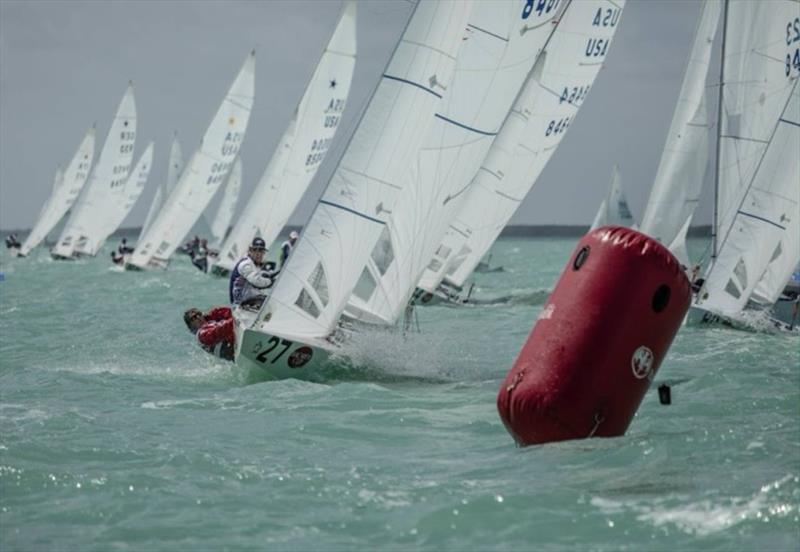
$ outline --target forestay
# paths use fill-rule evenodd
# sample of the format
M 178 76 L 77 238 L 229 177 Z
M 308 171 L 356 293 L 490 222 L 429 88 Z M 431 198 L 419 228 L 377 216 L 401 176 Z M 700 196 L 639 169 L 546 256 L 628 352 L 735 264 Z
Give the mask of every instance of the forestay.
M 166 199 L 175 187 L 183 168 L 183 160 L 181 148 L 177 138 L 177 132 L 173 134 L 173 138 L 170 149 L 166 182 L 158 186 L 152 201 L 140 233 L 140 238 L 145 235 L 155 217 L 162 207 Z
M 693 214 L 701 193 L 709 158 L 709 127 L 706 100 L 706 81 L 710 63 L 712 45 L 720 17 L 720 0 L 705 0 L 687 65 L 681 89 L 658 169 L 642 221 L 641 231 L 671 247 L 674 254 L 684 248 L 685 235 L 679 236 L 681 229 Z
M 570 2 L 545 48 L 543 56 L 534 68 L 505 123 L 476 176 L 464 202 L 447 232 L 444 240 L 418 285 L 425 290 L 434 291 L 445 276 L 457 286 L 461 286 L 491 246 L 534 184 L 579 111 L 606 57 L 624 6 L 624 2 L 604 0 Z
M 211 234 L 210 246 L 217 249 L 224 239 L 235 211 L 241 185 L 242 177 L 242 169 L 241 158 L 237 157 L 231 170 L 223 190 L 222 198 L 218 206 L 215 214 L 209 225 Z
M 20 251 L 20 255 L 26 256 L 46 238 L 74 203 L 87 180 L 93 160 L 95 141 L 95 128 L 93 127 L 88 130 L 71 161 L 63 172 L 60 168 L 57 172 L 52 191 L 31 231 L 22 245 Z
M 84 187 L 77 201 L 57 243 L 52 252 L 55 257 L 70 258 L 77 248 L 88 251 L 96 250 L 96 245 L 100 239 L 102 220 L 101 213 L 107 212 L 122 200 L 123 190 L 132 163 L 136 133 L 136 110 L 132 83 L 129 84 L 119 106 L 96 164 L 91 172 L 89 181 Z
M 634 220 L 629 208 L 622 186 L 622 181 L 618 165 L 615 164 L 612 171 L 612 178 L 608 196 L 603 200 L 590 229 L 594 229 L 604 225 L 614 225 L 630 227 L 634 227 Z
M 394 206 L 408 168 L 412 165 L 421 144 L 420 136 L 425 136 L 450 82 L 471 7 L 471 2 L 423 2 L 418 3 L 406 29 L 323 196 L 305 227 L 303 234 L 270 296 L 257 316 L 256 327 L 265 332 L 291 336 L 300 340 L 324 339 L 331 334 L 368 258 L 386 225 L 386 220 Z
M 87 255 L 96 255 L 109 236 L 118 229 L 131 210 L 141 194 L 147 181 L 151 169 L 153 157 L 153 143 L 150 142 L 126 180 L 119 203 L 113 205 L 110 209 L 103 213 L 98 213 L 97 216 L 102 219 L 102 223 L 98 228 L 98 235 L 91 250 L 87 249 L 76 248 L 76 252 Z
M 797 128 L 799 124 L 797 83 L 800 72 L 800 35 L 793 32 L 800 27 L 800 2 L 784 0 L 767 3 L 731 2 L 726 7 L 727 14 L 721 104 L 722 118 L 720 132 L 714 256 L 697 302 L 702 308 L 733 316 L 744 308 L 757 285 L 761 284 L 759 296 L 764 299 L 776 296 L 788 278 L 788 271 L 775 270 L 773 277 L 770 265 L 784 255 L 783 247 L 797 242 L 796 236 L 788 236 L 797 226 L 792 221 L 799 216 L 797 196 L 799 179 Z M 796 262 L 797 248 L 784 253 Z M 780 271 L 787 277 L 781 282 L 777 281 Z
M 137 245 L 129 264 L 142 269 L 148 266 L 165 267 L 169 258 L 198 219 L 219 187 L 225 180 L 244 138 L 254 100 L 255 51 L 253 51 L 247 58 L 205 133 L 198 148 L 183 172 L 175 189 L 166 200 L 165 204 Z
M 551 0 L 534 5 L 516 0 L 481 0 L 474 3 L 453 77 L 411 170 L 407 171 L 402 193 L 379 240 L 362 271 L 347 310 L 348 315 L 370 322 L 391 324 L 401 316 L 426 266 L 443 236 L 511 107 L 513 102 L 552 29 L 552 22 L 561 4 L 560 0 Z
M 254 236 L 261 236 L 269 246 L 275 241 L 316 174 L 328 151 L 335 135 L 349 94 L 356 58 L 356 2 L 348 2 L 292 118 L 257 185 L 221 249 L 215 266 L 229 272 L 243 255 Z

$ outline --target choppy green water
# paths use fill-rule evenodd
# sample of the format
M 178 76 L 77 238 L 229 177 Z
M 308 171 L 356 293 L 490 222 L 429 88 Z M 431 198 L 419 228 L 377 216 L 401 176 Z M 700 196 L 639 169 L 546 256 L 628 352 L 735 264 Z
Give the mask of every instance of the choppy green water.
M 418 311 L 423 332 L 406 341 L 390 334 L 353 343 L 350 353 L 369 366 L 368 380 L 345 373 L 327 384 L 289 381 L 249 384 L 247 376 L 199 351 L 182 323 L 182 309 L 225 302 L 227 283 L 204 276 L 180 258 L 168 272 L 121 273 L 108 271 L 106 257 L 73 263 L 51 262 L 43 251 L 29 259 L 0 258 L 5 278 L 0 290 L 0 550 L 352 550 L 686 550 L 800 550 L 800 343 L 796 338 L 714 329 L 682 329 L 656 380 L 673 382 L 673 406 L 660 406 L 654 393 L 648 394 L 626 437 L 517 449 L 505 431 L 495 409 L 495 393 L 575 243 L 571 239 L 505 240 L 498 242 L 491 263 L 504 265 L 507 272 L 479 275 L 476 297 L 515 295 L 510 304 L 479 308 L 429 307 Z

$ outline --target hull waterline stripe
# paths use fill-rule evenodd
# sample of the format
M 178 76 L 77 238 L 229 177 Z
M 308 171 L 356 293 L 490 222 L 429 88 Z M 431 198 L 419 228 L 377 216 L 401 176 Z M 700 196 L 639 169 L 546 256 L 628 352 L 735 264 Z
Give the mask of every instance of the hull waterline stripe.
M 442 98 L 442 96 L 436 92 L 422 85 L 409 80 L 405 79 L 384 74 L 383 77 L 387 79 L 397 81 L 402 83 L 409 84 L 427 92 L 439 98 Z
M 320 203 L 336 208 L 349 212 L 358 216 L 385 226 L 386 223 L 378 219 L 369 216 L 349 208 L 341 205 L 324 200 L 319 200 L 319 204 Z
M 496 136 L 498 132 L 488 132 L 477 129 L 463 124 L 443 116 L 437 113 L 435 117 L 454 125 L 465 129 L 475 133 L 487 136 Z
M 749 213 L 740 210 L 738 213 L 739 214 L 767 223 L 783 230 L 786 230 L 786 228 L 768 219 Z

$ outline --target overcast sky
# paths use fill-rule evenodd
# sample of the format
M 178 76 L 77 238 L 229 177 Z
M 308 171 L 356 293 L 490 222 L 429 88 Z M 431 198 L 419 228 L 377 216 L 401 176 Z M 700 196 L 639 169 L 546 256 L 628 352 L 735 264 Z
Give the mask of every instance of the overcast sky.
M 244 184 L 239 208 L 257 183 L 334 27 L 341 8 L 340 0 L 244 1 L 22 1 L 0 0 L 0 225 L 1 229 L 30 228 L 51 190 L 54 170 L 69 161 L 89 125 L 97 121 L 99 150 L 128 80 L 134 81 L 138 117 L 137 158 L 151 139 L 157 144 L 154 165 L 147 188 L 123 227 L 141 225 L 158 181 L 165 179 L 168 147 L 173 130 L 177 130 L 187 159 L 194 149 L 249 50 L 257 48 L 255 106 L 242 150 Z M 619 162 L 625 190 L 635 216 L 640 219 L 651 186 L 677 97 L 701 5 L 695 0 L 629 0 L 606 62 L 574 124 L 512 223 L 521 224 L 589 224 L 608 188 L 612 165 Z M 349 103 L 336 143 L 291 223 L 303 224 L 330 174 L 359 111 L 371 92 L 413 7 L 407 0 L 371 0 L 358 3 L 358 58 Z M 705 194 L 698 222 L 707 223 L 710 218 L 710 193 Z

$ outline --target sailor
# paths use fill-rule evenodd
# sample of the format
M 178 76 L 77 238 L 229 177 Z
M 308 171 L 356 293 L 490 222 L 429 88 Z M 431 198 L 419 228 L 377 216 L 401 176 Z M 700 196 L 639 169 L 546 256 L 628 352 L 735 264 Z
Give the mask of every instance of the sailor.
M 135 248 L 128 247 L 126 238 L 123 238 L 118 248 L 119 255 L 123 255 L 133 253 L 134 249 Z
M 289 257 L 293 249 L 293 248 L 299 237 L 298 233 L 295 231 L 291 231 L 288 240 L 284 242 L 281 246 L 280 265 L 281 269 L 282 269 Z
M 265 290 L 271 287 L 279 271 L 275 271 L 265 265 L 264 258 L 266 251 L 266 244 L 262 238 L 256 237 L 252 241 L 248 251 L 248 255 L 238 261 L 231 273 L 229 284 L 229 299 L 232 304 L 257 307 L 262 303 L 265 297 Z
M 198 246 L 191 254 L 191 258 L 192 264 L 202 271 L 207 273 L 208 269 L 208 255 L 207 240 L 205 239 L 201 239 Z
M 230 308 L 222 306 L 213 308 L 206 313 L 194 308 L 187 309 L 184 314 L 184 321 L 190 331 L 195 334 L 202 348 L 212 354 L 226 360 L 234 360 L 235 341 L 234 330 L 234 321 Z
M 111 253 L 111 259 L 113 264 L 118 265 L 122 265 L 124 260 L 124 256 L 122 254 L 118 254 L 117 252 L 112 250 Z
M 8 249 L 17 249 L 21 248 L 21 244 L 18 240 L 16 234 L 12 233 L 5 238 L 5 244 Z

